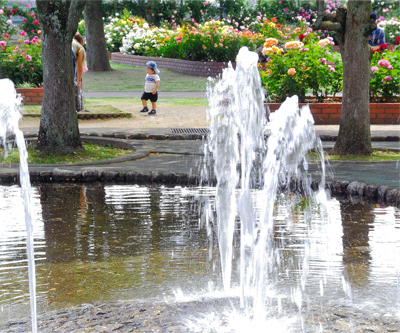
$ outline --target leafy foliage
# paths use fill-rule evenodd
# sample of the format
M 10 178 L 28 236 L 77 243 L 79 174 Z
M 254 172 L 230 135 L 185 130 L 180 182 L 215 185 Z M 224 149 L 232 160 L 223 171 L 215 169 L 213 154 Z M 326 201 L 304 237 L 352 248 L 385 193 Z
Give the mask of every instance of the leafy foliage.
M 370 89 L 371 101 L 378 102 L 393 102 L 397 101 L 400 88 L 400 51 L 386 51 L 383 53 L 375 52 L 371 62 L 371 74 Z
M 287 97 L 298 95 L 301 102 L 305 100 L 306 92 L 311 91 L 318 101 L 322 102 L 327 95 L 335 94 L 342 89 L 342 65 L 340 56 L 332 51 L 332 43 L 330 39 L 317 40 L 313 34 L 309 34 L 307 38 L 302 40 L 307 43 L 296 41 L 287 42 L 282 48 L 277 47 L 278 40 L 267 39 L 264 45 L 263 53 L 267 56 L 268 60 L 264 66 L 260 66 L 260 73 L 263 85 L 266 89 L 268 96 L 268 100 L 276 102 L 283 102 Z

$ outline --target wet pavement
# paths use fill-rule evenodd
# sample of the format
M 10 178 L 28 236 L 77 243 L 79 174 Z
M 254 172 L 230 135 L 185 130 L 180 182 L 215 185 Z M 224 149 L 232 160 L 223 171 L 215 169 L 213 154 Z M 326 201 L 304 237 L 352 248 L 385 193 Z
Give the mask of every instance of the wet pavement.
M 90 136 L 93 141 L 97 138 L 110 139 L 127 142 L 137 150 L 136 156 L 132 156 L 127 160 L 110 160 L 102 164 L 58 165 L 31 165 L 29 170 L 34 172 L 50 171 L 55 168 L 64 170 L 81 171 L 93 169 L 123 173 L 130 172 L 143 173 L 154 172 L 184 174 L 200 177 L 203 166 L 205 137 L 201 135 L 193 136 L 181 136 L 173 134 L 170 128 L 159 129 L 141 129 L 95 128 L 86 128 L 80 123 L 80 134 Z M 327 180 L 342 180 L 363 182 L 369 185 L 384 185 L 396 189 L 400 189 L 400 175 L 399 162 L 345 162 L 330 162 L 327 168 Z M 394 126 L 372 126 L 372 138 L 381 140 L 399 138 L 399 126 Z M 400 150 L 400 141 L 373 141 L 373 148 Z M 338 126 L 315 126 L 316 133 L 322 137 L 337 135 Z M 6 174 L 18 174 L 19 170 L 17 165 L 4 165 L 0 165 L 0 176 Z M 320 171 L 317 164 L 310 163 L 310 173 L 315 177 L 320 177 Z M 29 136 L 36 136 L 38 128 L 24 128 L 24 133 L 29 133 Z M 334 141 L 323 141 L 324 148 L 330 148 L 334 146 Z M 138 137 L 144 140 L 133 139 Z M 181 138 L 185 140 L 176 140 Z

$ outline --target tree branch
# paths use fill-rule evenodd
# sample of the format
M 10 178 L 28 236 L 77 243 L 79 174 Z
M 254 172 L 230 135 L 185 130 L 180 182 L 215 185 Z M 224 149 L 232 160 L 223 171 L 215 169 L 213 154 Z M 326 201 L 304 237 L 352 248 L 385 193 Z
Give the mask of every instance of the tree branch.
M 323 20 L 324 14 L 325 9 L 324 2 L 323 0 L 317 0 L 317 18 L 315 24 L 312 26 L 313 30 L 314 30 L 318 29 L 321 24 Z
M 324 21 L 324 23 L 323 21 L 319 27 L 319 29 L 324 30 L 339 32 L 341 32 L 343 31 L 343 27 L 338 22 L 334 22 Z
M 377 25 L 375 21 L 376 20 L 371 19 L 369 24 L 368 24 L 364 26 L 364 30 L 363 35 L 365 36 L 369 36 L 373 31 L 377 29 Z
M 67 30 L 68 38 L 72 39 L 77 30 L 78 24 L 83 15 L 83 11 L 86 4 L 86 0 L 72 0 L 70 4 L 68 16 L 67 26 Z

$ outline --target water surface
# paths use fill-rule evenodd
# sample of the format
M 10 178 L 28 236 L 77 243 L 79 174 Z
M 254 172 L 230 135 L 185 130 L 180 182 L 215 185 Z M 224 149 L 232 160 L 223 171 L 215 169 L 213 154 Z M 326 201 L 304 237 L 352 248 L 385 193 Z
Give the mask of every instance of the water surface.
M 65 185 L 44 184 L 32 187 L 34 238 L 37 279 L 38 312 L 46 311 L 82 303 L 123 299 L 156 300 L 171 300 L 183 295 L 200 295 L 209 294 L 223 289 L 222 284 L 218 247 L 214 229 L 206 228 L 201 215 L 207 202 L 213 206 L 214 188 L 152 187 L 133 185 Z M 274 235 L 279 263 L 276 267 L 277 274 L 269 277 L 270 297 L 296 300 L 295 290 L 300 286 L 302 301 L 341 302 L 384 314 L 397 314 L 400 308 L 399 276 L 400 266 L 400 211 L 396 208 L 346 200 L 330 199 L 329 204 L 330 218 L 326 221 L 317 207 L 309 208 L 308 199 L 282 194 L 276 201 L 274 220 Z M 26 237 L 21 192 L 19 186 L 0 186 L 0 321 L 29 316 L 29 295 L 27 261 L 25 246 Z M 239 230 L 235 230 L 235 246 L 232 283 L 234 287 L 238 285 Z

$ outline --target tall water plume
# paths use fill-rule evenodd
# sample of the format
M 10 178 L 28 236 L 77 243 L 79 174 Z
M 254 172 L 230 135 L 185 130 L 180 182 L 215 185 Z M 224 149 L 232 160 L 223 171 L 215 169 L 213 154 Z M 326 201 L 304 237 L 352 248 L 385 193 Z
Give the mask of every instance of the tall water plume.
M 240 219 L 240 291 L 241 307 L 253 313 L 255 319 L 265 318 L 265 308 L 267 291 L 271 286 L 271 278 L 279 265 L 279 255 L 274 251 L 273 220 L 274 203 L 279 189 L 290 185 L 292 177 L 303 177 L 301 188 L 311 195 L 311 179 L 309 175 L 302 175 L 300 166 L 307 172 L 308 165 L 305 156 L 308 151 L 314 148 L 320 149 L 322 144 L 313 131 L 313 118 L 308 107 L 299 108 L 297 96 L 289 97 L 276 112 L 271 114 L 268 123 L 264 103 L 264 95 L 258 70 L 258 56 L 244 47 L 238 52 L 236 70 L 231 65 L 223 71 L 222 78 L 207 90 L 209 103 L 208 116 L 211 132 L 205 148 L 206 153 L 210 152 L 215 162 L 214 170 L 217 181 L 215 204 L 218 237 L 224 287 L 226 292 L 230 289 L 232 270 L 232 261 L 234 254 L 233 242 L 236 222 Z M 325 201 L 324 181 L 321 181 L 316 199 L 320 201 Z M 321 169 L 324 178 L 323 152 L 321 148 Z M 258 188 L 257 197 L 252 194 L 253 188 Z
M 1 94 L 0 103 L 0 139 L 4 147 L 7 148 L 6 140 L 8 132 L 14 134 L 16 143 L 20 154 L 20 175 L 19 175 L 22 194 L 23 199 L 27 238 L 26 242 L 28 263 L 30 300 L 32 324 L 32 332 L 37 333 L 36 306 L 36 287 L 33 238 L 33 228 L 31 214 L 31 187 L 27 159 L 28 155 L 23 134 L 19 128 L 18 123 L 21 117 L 19 110 L 21 102 L 21 97 L 16 94 L 13 82 L 7 79 L 0 79 L 0 90 Z

